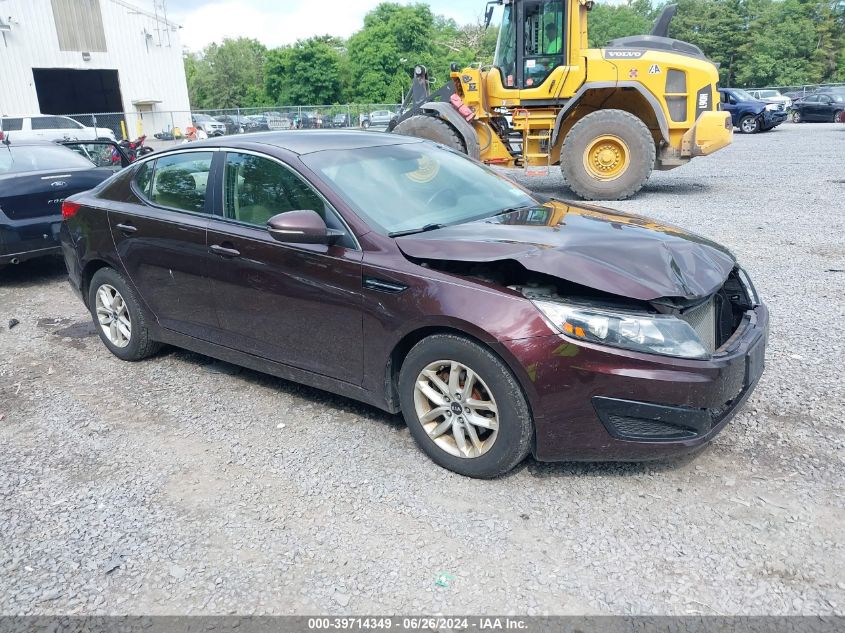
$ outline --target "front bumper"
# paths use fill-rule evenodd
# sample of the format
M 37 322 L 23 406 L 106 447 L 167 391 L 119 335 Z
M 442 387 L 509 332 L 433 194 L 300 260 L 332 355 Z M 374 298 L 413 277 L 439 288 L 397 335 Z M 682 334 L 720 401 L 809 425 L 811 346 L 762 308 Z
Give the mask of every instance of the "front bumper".
M 789 113 L 785 110 L 778 110 L 774 111 L 770 110 L 765 110 L 763 113 L 763 128 L 770 129 L 779 125 L 786 121 Z
M 542 461 L 580 460 L 601 461 L 634 461 L 664 458 L 693 452 L 706 444 L 722 430 L 752 393 L 762 372 L 768 329 L 768 311 L 762 304 L 746 314 L 744 321 L 732 339 L 707 361 L 696 361 L 644 354 L 578 342 L 559 336 L 511 341 L 505 346 L 519 361 L 527 378 L 525 388 L 532 406 L 536 434 L 535 457 Z
M 730 113 L 722 111 L 709 111 L 701 113 L 693 125 L 682 137 L 681 156 L 685 158 L 708 155 L 713 153 L 731 144 L 733 140 L 733 126 Z

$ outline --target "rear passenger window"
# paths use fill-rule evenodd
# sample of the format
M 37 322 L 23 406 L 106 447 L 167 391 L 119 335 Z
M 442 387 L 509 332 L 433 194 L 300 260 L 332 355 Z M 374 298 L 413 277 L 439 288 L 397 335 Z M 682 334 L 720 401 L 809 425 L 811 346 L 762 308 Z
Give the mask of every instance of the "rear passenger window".
M 68 126 L 64 125 L 62 120 L 56 117 L 43 116 L 45 117 L 31 117 L 31 126 L 33 130 L 44 130 L 61 129 Z
M 213 152 L 188 152 L 160 158 L 156 161 L 149 198 L 153 203 L 170 208 L 199 213 L 204 211 L 208 181 L 213 156 Z M 138 173 L 139 178 L 144 174 Z
M 12 131 L 21 131 L 23 118 L 2 118 L 0 121 L 0 129 L 7 132 Z

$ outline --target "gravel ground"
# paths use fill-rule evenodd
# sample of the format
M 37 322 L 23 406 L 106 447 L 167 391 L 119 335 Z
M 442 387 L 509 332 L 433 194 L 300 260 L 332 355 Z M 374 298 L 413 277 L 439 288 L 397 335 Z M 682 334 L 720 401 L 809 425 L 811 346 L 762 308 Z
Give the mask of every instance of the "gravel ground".
M 708 449 L 693 459 L 656 464 L 541 464 L 531 460 L 496 482 L 466 479 L 435 467 L 415 446 L 401 419 L 345 399 L 175 349 L 138 364 L 121 363 L 101 346 L 56 262 L 31 262 L 0 274 L 0 613 L 266 614 L 341 613 L 758 614 L 845 613 L 845 434 L 845 352 L 845 125 L 787 125 L 767 134 L 737 137 L 733 147 L 670 173 L 658 173 L 636 199 L 609 205 L 687 227 L 729 245 L 745 265 L 774 314 L 766 374 L 746 407 Z M 525 181 L 539 191 L 560 193 L 560 175 Z

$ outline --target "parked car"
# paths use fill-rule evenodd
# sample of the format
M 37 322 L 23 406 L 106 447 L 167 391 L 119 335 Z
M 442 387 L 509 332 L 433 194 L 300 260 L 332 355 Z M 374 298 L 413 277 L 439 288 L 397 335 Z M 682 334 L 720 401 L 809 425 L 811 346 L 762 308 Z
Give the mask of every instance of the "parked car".
M 47 115 L 34 115 L 30 116 L 6 116 L 0 117 L 0 131 L 6 137 L 18 142 L 43 140 L 47 142 L 61 140 L 95 140 L 99 139 L 115 141 L 115 134 L 111 129 L 104 127 L 88 127 L 67 116 Z
M 245 116 L 233 115 L 222 115 L 214 118 L 224 125 L 226 134 L 237 134 L 258 131 L 258 124 L 254 121 Z
M 843 121 L 843 112 L 845 112 L 845 93 L 829 92 L 831 93 L 819 93 L 810 95 L 794 105 L 792 113 L 793 121 L 797 123 L 806 122 L 836 122 Z
M 290 118 L 283 114 L 278 112 L 267 112 L 262 115 L 267 125 L 267 129 L 271 131 L 287 130 L 292 129 L 294 125 Z
M 744 133 L 750 134 L 773 129 L 786 120 L 788 113 L 782 104 L 768 103 L 756 99 L 744 90 L 732 88 L 719 88 L 722 109 L 731 113 L 732 123 Z
M 318 129 L 323 127 L 323 121 L 322 117 L 319 113 L 307 112 L 302 112 L 301 115 L 295 115 L 293 121 L 293 126 L 297 129 Z
M 395 115 L 388 110 L 378 110 L 370 113 L 363 123 L 364 128 L 375 127 L 387 127 Z
M 339 113 L 334 115 L 331 122 L 331 127 L 336 128 L 346 128 L 351 127 L 351 121 L 348 113 Z
M 194 127 L 203 131 L 209 138 L 222 135 L 226 133 L 226 125 L 206 114 L 192 114 L 192 123 Z
M 727 249 L 698 235 L 639 216 L 536 197 L 489 168 L 428 141 L 398 135 L 345 132 L 282 132 L 262 135 L 261 145 L 230 137 L 168 150 L 134 164 L 101 188 L 66 199 L 61 237 L 71 283 L 90 310 L 104 345 L 121 360 L 141 360 L 165 342 L 357 399 L 391 412 L 402 411 L 413 437 L 434 462 L 464 475 L 489 478 L 506 472 L 533 451 L 538 460 L 646 460 L 693 451 L 711 440 L 750 396 L 762 372 L 769 316 L 747 276 Z
M 68 147 L 45 141 L 19 141 L 11 138 L 0 144 L 0 267 L 38 257 L 61 253 L 58 236 L 61 219 L 61 204 L 67 196 L 95 187 L 129 162 L 114 142 L 93 141 L 68 143 Z
M 789 110 L 792 104 L 793 100 L 789 97 L 780 93 L 778 90 L 772 89 L 758 89 L 747 91 L 754 99 L 768 103 L 782 104 L 786 110 Z

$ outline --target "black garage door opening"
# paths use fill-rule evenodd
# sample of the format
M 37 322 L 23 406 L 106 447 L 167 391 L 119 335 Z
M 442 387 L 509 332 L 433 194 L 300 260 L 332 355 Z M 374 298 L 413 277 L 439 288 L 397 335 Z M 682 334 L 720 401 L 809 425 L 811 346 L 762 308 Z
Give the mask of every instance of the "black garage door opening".
M 82 70 L 60 69 L 41 69 L 33 68 L 33 75 L 41 113 L 59 115 L 87 113 L 119 112 L 123 110 L 117 70 Z

